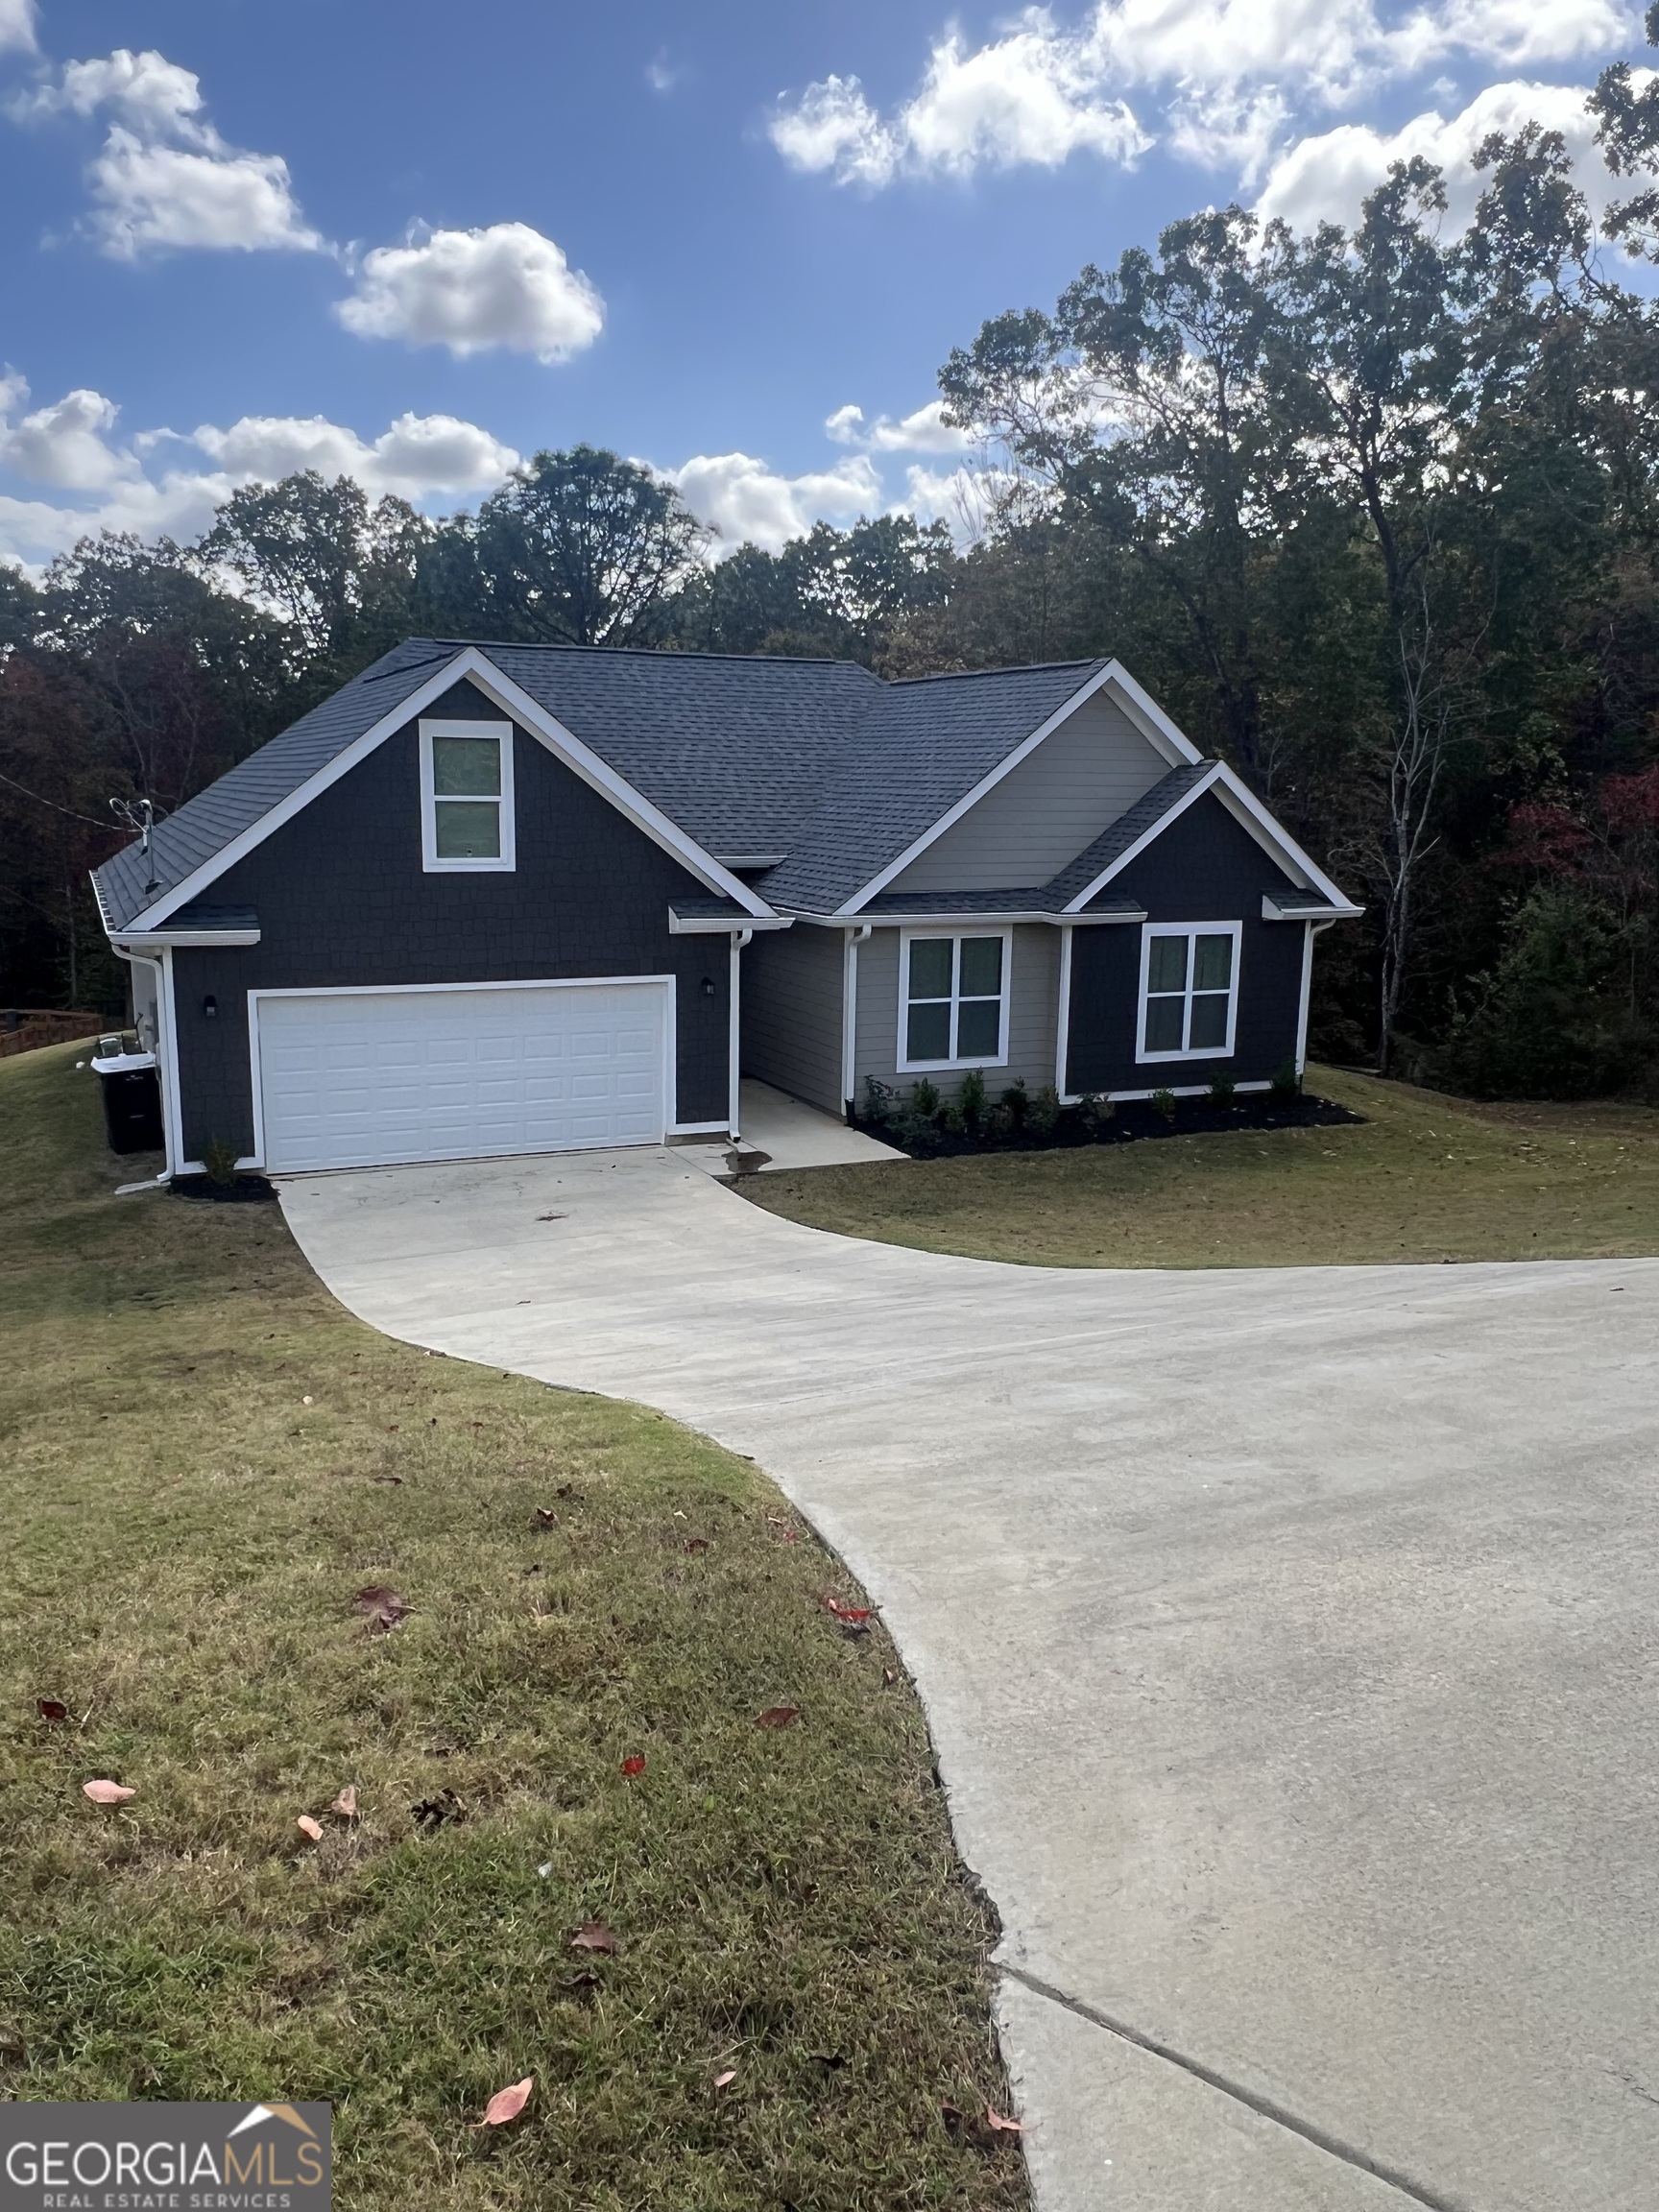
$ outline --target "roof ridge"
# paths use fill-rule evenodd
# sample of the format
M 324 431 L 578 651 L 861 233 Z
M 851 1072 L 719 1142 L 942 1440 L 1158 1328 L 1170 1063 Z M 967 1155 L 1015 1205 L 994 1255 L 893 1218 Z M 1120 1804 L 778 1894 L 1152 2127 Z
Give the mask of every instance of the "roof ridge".
M 613 646 L 553 640 L 524 640 L 437 637 L 406 638 L 405 643 L 426 643 L 454 647 L 471 646 L 481 651 L 501 650 L 594 655 L 613 660 L 627 656 L 677 662 L 695 661 L 735 661 L 749 664 L 853 668 L 880 685 L 888 682 L 853 658 L 834 655 L 781 655 L 626 645 Z
M 885 680 L 890 688 L 896 689 L 911 685 L 1001 675 L 1026 675 L 1069 669 L 1097 669 L 1110 664 L 1110 656 L 1096 656 L 1086 660 L 1061 660 L 1028 663 L 1004 663 L 991 667 L 944 670 L 917 676 Z

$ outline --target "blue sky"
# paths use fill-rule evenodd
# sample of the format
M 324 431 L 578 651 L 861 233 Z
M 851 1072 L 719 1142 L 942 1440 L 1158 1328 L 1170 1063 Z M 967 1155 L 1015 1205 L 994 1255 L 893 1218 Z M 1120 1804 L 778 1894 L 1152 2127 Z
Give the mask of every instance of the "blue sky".
M 1456 218 L 1473 197 L 1468 155 L 1485 132 L 1534 113 L 1569 134 L 1594 200 L 1607 196 L 1581 103 L 1599 68 L 1619 53 L 1642 59 L 1637 11 L 1619 0 L 1088 0 L 1022 12 L 908 0 L 706 0 L 706 5 L 321 0 L 0 0 L 0 556 L 36 566 L 90 526 L 193 535 L 232 484 L 311 463 L 442 511 L 476 500 L 536 446 L 602 442 L 666 470 L 729 543 L 899 505 L 950 514 L 964 456 L 929 411 L 938 363 L 995 311 L 1051 299 L 1086 259 L 1106 261 L 1177 214 L 1236 197 L 1300 221 L 1349 213 L 1393 154 L 1424 150 L 1447 164 Z

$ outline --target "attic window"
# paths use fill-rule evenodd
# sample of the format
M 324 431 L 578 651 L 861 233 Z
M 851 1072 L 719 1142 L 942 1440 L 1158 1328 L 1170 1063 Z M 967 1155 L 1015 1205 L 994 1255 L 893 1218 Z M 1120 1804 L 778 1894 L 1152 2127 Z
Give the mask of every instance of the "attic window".
M 515 866 L 512 724 L 425 720 L 419 726 L 422 820 L 422 859 L 425 872 L 511 872 Z

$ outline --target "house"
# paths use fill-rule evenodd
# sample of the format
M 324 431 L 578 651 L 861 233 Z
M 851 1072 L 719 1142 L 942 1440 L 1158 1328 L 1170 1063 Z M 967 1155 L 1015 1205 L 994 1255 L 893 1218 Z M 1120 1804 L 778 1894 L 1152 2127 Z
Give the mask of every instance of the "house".
M 845 662 L 409 639 L 95 872 L 109 942 L 132 969 L 135 1015 L 159 1066 L 170 1172 L 193 1172 L 213 1144 L 271 1172 L 548 1151 L 736 1133 L 740 1073 L 843 1116 L 872 1077 L 903 1088 L 926 1076 L 947 1091 L 969 1070 L 1073 1096 L 1202 1091 L 1220 1072 L 1249 1091 L 1304 1055 L 1313 936 L 1355 908 L 1227 765 L 1204 758 L 1117 661 L 971 672 L 890 684 Z

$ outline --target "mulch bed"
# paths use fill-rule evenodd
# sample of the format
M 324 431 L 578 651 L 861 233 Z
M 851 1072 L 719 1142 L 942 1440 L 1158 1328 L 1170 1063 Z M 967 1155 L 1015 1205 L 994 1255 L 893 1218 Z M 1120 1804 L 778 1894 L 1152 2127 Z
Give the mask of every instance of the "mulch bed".
M 1365 1118 L 1333 1101 L 1306 1093 L 1283 1102 L 1265 1093 L 1240 1095 L 1230 1106 L 1218 1107 L 1205 1097 L 1178 1099 L 1173 1117 L 1166 1117 L 1145 1101 L 1118 1101 L 1109 1120 L 1091 1126 L 1072 1109 L 1063 1109 L 1052 1130 L 1039 1133 L 1024 1127 L 1008 1132 L 955 1135 L 937 1129 L 919 1139 L 889 1122 L 858 1119 L 855 1128 L 916 1158 L 948 1158 L 974 1154 L 1068 1149 L 1200 1134 L 1360 1124 Z
M 204 1174 L 173 1177 L 170 1186 L 173 1194 L 182 1198 L 219 1203 L 255 1203 L 274 1202 L 277 1195 L 276 1189 L 264 1176 L 239 1174 L 230 1182 L 217 1182 Z

